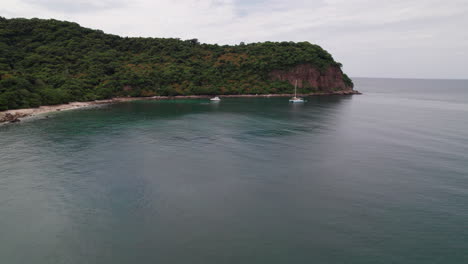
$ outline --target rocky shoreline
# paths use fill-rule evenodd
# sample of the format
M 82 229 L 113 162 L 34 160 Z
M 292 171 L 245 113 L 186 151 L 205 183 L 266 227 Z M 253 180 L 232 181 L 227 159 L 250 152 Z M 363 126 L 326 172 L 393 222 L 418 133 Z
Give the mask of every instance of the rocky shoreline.
M 134 100 L 138 100 L 141 98 L 115 98 L 113 99 L 104 100 L 100 100 L 85 102 L 73 102 L 65 104 L 44 106 L 41 106 L 37 108 L 33 108 L 17 109 L 4 111 L 0 111 L 0 124 L 5 123 L 16 123 L 21 121 L 22 119 L 32 117 L 39 115 L 53 112 L 71 110 L 75 109 L 79 109 L 93 106 L 110 104 L 120 102 L 130 101 Z
M 5 123 L 13 123 L 20 122 L 22 119 L 52 112 L 84 108 L 93 106 L 110 104 L 115 103 L 139 100 L 165 100 L 188 99 L 196 99 L 211 98 L 211 95 L 191 95 L 187 96 L 164 96 L 142 97 L 134 97 L 116 98 L 105 100 L 100 100 L 85 102 L 73 102 L 66 104 L 47 106 L 41 106 L 37 108 L 17 109 L 4 111 L 0 111 L 0 124 Z M 277 97 L 289 97 L 294 96 L 291 94 L 263 94 L 259 95 L 220 95 L 221 98 L 251 98 L 258 97 L 262 98 Z M 302 97 L 309 96 L 338 95 L 348 95 L 361 94 L 360 92 L 353 90 L 349 90 L 345 91 L 325 92 L 306 94 L 297 94 Z

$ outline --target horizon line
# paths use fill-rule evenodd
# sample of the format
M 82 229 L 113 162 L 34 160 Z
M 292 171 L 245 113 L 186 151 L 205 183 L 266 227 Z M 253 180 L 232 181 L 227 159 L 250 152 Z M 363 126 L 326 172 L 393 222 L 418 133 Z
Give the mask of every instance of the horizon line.
M 468 81 L 468 78 L 433 78 L 415 77 L 374 77 L 356 76 L 351 76 L 352 80 L 353 78 L 372 79 L 393 79 L 412 80 L 445 80 L 464 81 Z

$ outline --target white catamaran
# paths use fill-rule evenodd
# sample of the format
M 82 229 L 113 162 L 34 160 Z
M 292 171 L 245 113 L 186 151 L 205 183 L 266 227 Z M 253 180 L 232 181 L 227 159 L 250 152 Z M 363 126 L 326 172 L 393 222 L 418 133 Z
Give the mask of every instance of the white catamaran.
M 289 102 L 296 103 L 300 103 L 304 102 L 304 99 L 297 97 L 297 79 L 295 83 L 294 97 L 292 97 L 289 101 Z

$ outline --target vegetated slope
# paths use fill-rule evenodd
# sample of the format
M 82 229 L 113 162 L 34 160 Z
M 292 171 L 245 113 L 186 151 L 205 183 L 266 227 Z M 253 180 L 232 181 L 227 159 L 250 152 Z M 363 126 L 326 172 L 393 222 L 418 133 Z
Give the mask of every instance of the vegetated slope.
M 335 61 L 330 54 L 319 46 L 304 42 L 297 43 L 289 42 L 276 43 L 272 42 L 232 45 L 200 44 L 197 39 L 187 40 L 160 38 L 125 38 L 82 27 L 75 23 L 54 20 L 32 19 L 7 19 L 0 17 L 0 110 L 31 107 L 63 103 L 74 101 L 85 101 L 123 96 L 186 95 L 211 94 L 248 94 L 287 93 L 293 90 L 293 81 L 298 78 L 302 93 L 319 91 L 352 90 L 352 81 L 340 70 L 341 64 Z

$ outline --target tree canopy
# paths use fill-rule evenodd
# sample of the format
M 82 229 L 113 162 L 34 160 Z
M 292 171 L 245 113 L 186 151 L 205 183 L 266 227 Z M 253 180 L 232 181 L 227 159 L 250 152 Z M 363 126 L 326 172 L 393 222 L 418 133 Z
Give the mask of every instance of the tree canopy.
M 77 101 L 85 101 L 123 96 L 186 95 L 209 94 L 254 94 L 291 92 L 293 88 L 289 83 L 270 80 L 269 74 L 272 70 L 287 69 L 299 64 L 308 63 L 319 69 L 325 69 L 330 66 L 341 66 L 330 54 L 319 46 L 305 42 L 270 42 L 233 45 L 202 44 L 197 39 L 183 40 L 172 38 L 134 38 L 122 37 L 82 27 L 75 23 L 55 20 L 31 19 L 7 19 L 0 17 L 0 110 L 33 107 Z M 351 80 L 344 74 L 344 81 L 352 86 Z

